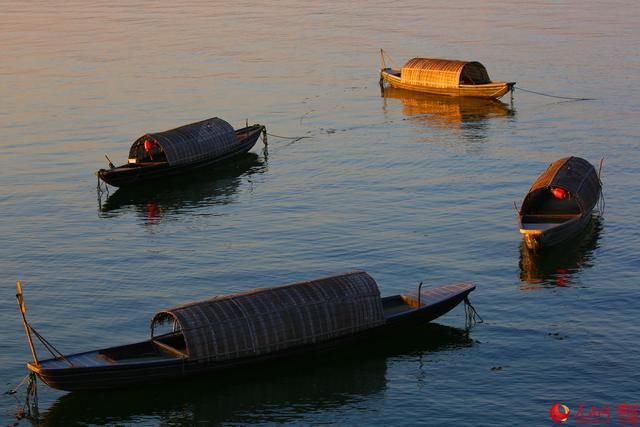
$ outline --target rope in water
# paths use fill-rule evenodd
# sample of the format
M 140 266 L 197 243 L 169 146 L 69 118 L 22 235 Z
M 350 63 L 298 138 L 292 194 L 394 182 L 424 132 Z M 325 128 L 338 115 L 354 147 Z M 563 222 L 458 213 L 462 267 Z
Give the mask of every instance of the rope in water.
M 290 137 L 277 135 L 269 133 L 267 133 L 267 135 L 278 138 L 285 139 L 296 140 L 312 138 L 311 136 L 306 136 Z
M 15 395 L 22 385 L 27 384 L 27 388 L 25 400 L 21 408 L 17 410 L 16 417 L 19 420 L 30 417 L 39 417 L 38 403 L 37 382 L 36 375 L 32 372 L 27 374 L 16 387 L 4 393 L 8 395 Z
M 27 374 L 16 386 L 11 389 L 10 389 L 3 394 L 5 394 L 9 395 L 14 394 L 18 393 L 17 392 L 23 384 L 24 385 L 30 378 L 30 374 Z
M 470 302 L 467 295 L 464 300 L 465 307 L 464 308 L 465 310 L 466 326 L 469 327 L 477 323 L 483 323 L 484 321 L 475 308 Z
M 598 99 L 592 98 L 568 97 L 562 96 L 558 96 L 544 93 L 531 90 L 523 88 L 519 86 L 514 86 L 514 89 L 517 89 L 521 91 L 539 95 L 542 96 L 560 99 L 579 101 L 596 100 Z

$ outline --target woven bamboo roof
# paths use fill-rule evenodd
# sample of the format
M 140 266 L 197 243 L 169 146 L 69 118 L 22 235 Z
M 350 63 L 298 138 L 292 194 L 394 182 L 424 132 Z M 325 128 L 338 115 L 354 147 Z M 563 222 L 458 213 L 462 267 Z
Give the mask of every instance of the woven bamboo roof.
M 470 62 L 455 60 L 424 58 L 413 58 L 404 65 L 401 70 L 401 82 L 407 84 L 421 86 L 427 86 L 441 88 L 459 88 L 461 80 L 466 84 L 483 84 L 491 82 L 486 69 L 480 62 Z
M 167 162 L 172 165 L 188 164 L 223 156 L 236 150 L 236 139 L 233 127 L 228 122 L 216 117 L 162 132 L 146 134 L 136 140 L 130 150 L 129 159 L 139 158 L 144 155 L 143 141 L 151 140 L 160 146 L 166 155 Z
M 537 191 L 545 191 L 552 187 L 561 187 L 568 191 L 572 197 L 577 201 L 580 207 L 583 212 L 590 211 L 595 205 L 599 198 L 601 190 L 601 182 L 595 169 L 592 164 L 581 158 L 572 156 L 563 158 L 555 161 L 538 177 L 531 187 L 522 204 L 522 211 L 527 211 L 530 202 Z
M 237 294 L 200 301 L 163 310 L 157 313 L 151 321 L 151 332 L 153 337 L 154 327 L 165 322 L 172 322 L 184 336 L 188 358 L 195 360 L 216 361 L 263 354 L 318 342 L 351 334 L 383 324 L 385 320 L 379 290 L 373 278 L 364 272 L 351 272 L 273 288 L 259 289 Z

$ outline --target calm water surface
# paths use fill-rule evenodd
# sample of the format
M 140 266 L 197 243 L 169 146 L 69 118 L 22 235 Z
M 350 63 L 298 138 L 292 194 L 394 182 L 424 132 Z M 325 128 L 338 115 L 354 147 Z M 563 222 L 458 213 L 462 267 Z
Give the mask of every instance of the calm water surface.
M 26 374 L 24 363 L 30 357 L 14 300 L 14 281 L 24 280 L 29 319 L 63 353 L 145 339 L 153 312 L 178 303 L 354 269 L 368 270 L 386 295 L 408 290 L 421 281 L 433 285 L 468 279 L 478 285 L 471 300 L 486 321 L 467 331 L 461 306 L 431 325 L 394 340 L 228 376 L 212 376 L 152 388 L 95 394 L 69 394 L 40 386 L 40 420 L 15 419 L 25 391 L 0 397 L 0 421 L 21 425 L 126 424 L 154 425 L 211 424 L 548 425 L 550 404 L 611 406 L 615 425 L 617 404 L 640 404 L 638 253 L 640 100 L 639 9 L 634 1 L 493 2 L 282 2 L 267 5 L 238 1 L 158 4 L 154 2 L 4 2 L 0 14 L 0 262 L 2 346 L 0 353 L 0 384 L 8 391 Z M 247 120 L 266 124 L 271 134 L 305 138 L 296 141 L 270 137 L 267 151 L 260 142 L 250 154 L 220 170 L 164 187 L 97 195 L 94 172 L 105 165 L 105 152 L 117 163 L 125 161 L 130 142 L 145 132 L 160 130 L 218 115 L 238 127 Z M 549 162 L 572 153 L 596 163 L 604 157 L 605 214 L 571 245 L 536 258 L 523 251 L 513 208 Z M 563 96 L 596 98 L 592 101 L 569 102 L 516 91 L 513 103 L 457 102 L 388 91 L 382 97 L 378 85 L 378 48 L 388 51 L 393 66 L 417 55 L 480 60 L 496 80 L 516 80 L 522 88 Z

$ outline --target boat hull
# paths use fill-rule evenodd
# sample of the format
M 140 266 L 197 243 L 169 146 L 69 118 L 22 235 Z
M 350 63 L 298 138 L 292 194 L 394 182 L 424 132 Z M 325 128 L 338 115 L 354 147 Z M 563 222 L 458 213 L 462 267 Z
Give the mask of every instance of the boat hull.
M 194 375 L 251 366 L 313 352 L 324 351 L 341 346 L 381 338 L 397 331 L 429 322 L 448 312 L 466 299 L 475 286 L 470 284 L 455 284 L 426 290 L 421 293 L 422 306 L 388 316 L 384 324 L 351 335 L 347 335 L 309 345 L 304 345 L 255 356 L 245 357 L 221 361 L 196 361 L 181 357 L 166 358 L 147 362 L 142 359 L 128 363 L 109 364 L 98 361 L 96 355 L 107 353 L 114 349 L 127 349 L 131 352 L 148 353 L 155 348 L 151 340 L 123 346 L 66 356 L 71 363 L 87 360 L 97 366 L 70 366 L 60 359 L 51 359 L 43 361 L 38 365 L 29 362 L 26 366 L 50 387 L 68 391 L 94 390 L 123 388 L 140 384 L 152 384 Z M 395 298 L 400 296 L 383 298 L 383 302 Z
M 457 88 L 443 88 L 425 85 L 406 84 L 401 81 L 400 77 L 384 70 L 381 73 L 381 78 L 393 88 L 403 89 L 412 91 L 444 96 L 463 97 L 469 97 L 497 99 L 503 96 L 511 90 L 516 82 L 494 82 L 486 84 L 472 85 L 461 85 Z
M 521 219 L 520 232 L 524 238 L 525 246 L 529 249 L 534 250 L 538 250 L 555 246 L 580 234 L 588 224 L 592 217 L 591 211 L 589 214 L 576 216 L 575 218 L 562 223 L 556 226 L 546 229 L 532 229 L 523 224 Z
M 97 173 L 98 177 L 108 184 L 117 187 L 128 187 L 143 183 L 159 180 L 188 173 L 205 168 L 211 167 L 235 157 L 246 153 L 254 147 L 264 128 L 265 127 L 257 125 L 249 128 L 236 131 L 236 134 L 243 133 L 248 133 L 247 137 L 239 142 L 235 150 L 225 155 L 199 162 L 190 164 L 173 166 L 166 163 L 147 165 L 125 165 L 112 169 L 100 169 Z

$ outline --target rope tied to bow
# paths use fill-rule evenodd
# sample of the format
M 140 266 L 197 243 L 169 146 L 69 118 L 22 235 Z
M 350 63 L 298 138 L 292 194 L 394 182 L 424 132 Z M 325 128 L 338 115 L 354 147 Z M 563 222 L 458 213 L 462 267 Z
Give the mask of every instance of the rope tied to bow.
M 521 91 L 530 93 L 542 96 L 560 99 L 575 101 L 587 101 L 598 100 L 595 98 L 570 97 L 553 95 L 545 93 L 535 91 L 523 88 L 519 86 L 514 86 L 512 90 L 517 89 Z
M 468 328 L 473 325 L 479 323 L 483 323 L 484 321 L 475 308 L 470 302 L 467 295 L 464 300 L 465 318 L 465 323 Z

